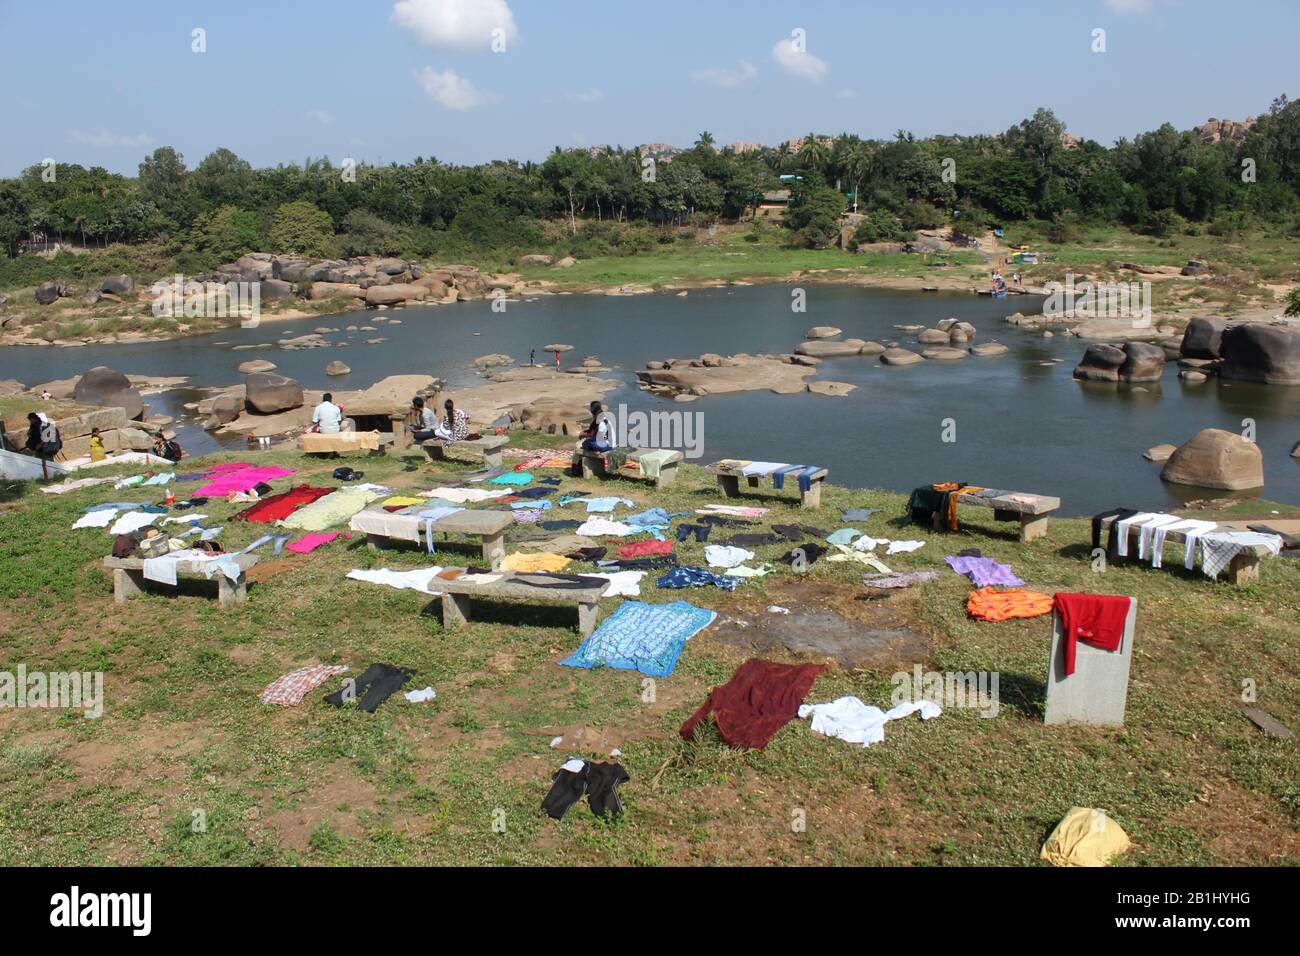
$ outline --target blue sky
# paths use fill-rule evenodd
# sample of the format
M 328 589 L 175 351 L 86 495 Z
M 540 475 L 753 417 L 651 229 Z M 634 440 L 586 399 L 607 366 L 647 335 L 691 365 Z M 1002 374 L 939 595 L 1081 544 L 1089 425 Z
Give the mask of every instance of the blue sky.
M 810 131 L 886 137 L 901 127 L 923 135 L 1001 131 L 1042 105 L 1052 108 L 1075 134 L 1108 143 L 1169 121 L 1183 129 L 1213 116 L 1238 119 L 1263 111 L 1278 93 L 1300 96 L 1294 44 L 1300 33 L 1300 0 L 984 0 L 745 1 L 675 0 L 277 0 L 266 2 L 0 0 L 0 60 L 6 67 L 4 120 L 0 125 L 0 175 L 12 175 L 47 156 L 132 174 L 143 156 L 161 144 L 178 147 L 192 167 L 214 148 L 226 146 L 257 166 L 303 161 L 307 155 L 389 162 L 422 156 L 469 163 L 495 158 L 542 159 L 552 147 L 659 142 L 687 145 L 705 128 L 722 144 L 740 140 L 772 144 Z M 1091 52 L 1096 28 L 1106 30 L 1106 52 Z M 492 28 L 503 30 L 505 52 L 490 50 Z M 191 51 L 195 28 L 205 31 L 206 53 Z M 795 29 L 807 38 L 803 52 L 790 48 Z

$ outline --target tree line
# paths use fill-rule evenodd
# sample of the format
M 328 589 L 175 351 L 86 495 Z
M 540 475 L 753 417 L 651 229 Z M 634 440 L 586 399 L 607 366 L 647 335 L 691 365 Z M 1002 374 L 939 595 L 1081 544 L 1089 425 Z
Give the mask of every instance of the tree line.
M 787 221 L 792 242 L 819 247 L 838 239 L 842 212 L 857 211 L 855 242 L 893 241 L 920 229 L 949 225 L 974 231 L 991 225 L 1036 220 L 1064 239 L 1077 223 L 1119 224 L 1156 236 L 1203 229 L 1224 234 L 1259 225 L 1300 233 L 1300 104 L 1281 95 L 1238 142 L 1211 142 L 1167 124 L 1109 147 L 1065 137 L 1065 125 L 1046 108 L 1000 134 L 919 139 L 901 130 L 889 141 L 808 135 L 798 143 L 737 153 L 718 148 L 709 132 L 669 160 L 649 162 L 635 149 L 556 149 L 542 162 L 495 161 L 469 167 L 421 157 L 408 164 L 337 166 L 324 158 L 259 170 L 222 147 L 191 168 L 171 146 L 157 149 L 142 161 L 134 178 L 73 164 L 37 165 L 0 182 L 0 244 L 11 258 L 32 243 L 59 241 L 88 246 L 161 241 L 188 271 L 199 271 L 252 250 L 325 256 L 374 254 L 427 257 L 485 250 L 507 253 L 545 244 L 585 255 L 635 252 L 664 239 L 659 227 L 736 220 L 748 215 L 766 192 L 791 190 Z

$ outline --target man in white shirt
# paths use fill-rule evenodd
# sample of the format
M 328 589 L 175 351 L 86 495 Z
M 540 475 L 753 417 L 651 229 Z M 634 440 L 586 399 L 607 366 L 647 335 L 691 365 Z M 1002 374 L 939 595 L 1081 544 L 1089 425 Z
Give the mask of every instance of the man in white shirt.
M 590 408 L 593 418 L 591 423 L 583 433 L 583 440 L 580 447 L 584 450 L 607 451 L 614 447 L 615 437 L 613 423 L 609 415 L 605 413 L 599 401 L 592 401 Z
M 322 402 L 315 408 L 312 419 L 314 430 L 321 433 L 339 433 L 342 429 L 343 414 L 341 408 L 332 403 L 332 393 L 325 393 L 322 398 Z

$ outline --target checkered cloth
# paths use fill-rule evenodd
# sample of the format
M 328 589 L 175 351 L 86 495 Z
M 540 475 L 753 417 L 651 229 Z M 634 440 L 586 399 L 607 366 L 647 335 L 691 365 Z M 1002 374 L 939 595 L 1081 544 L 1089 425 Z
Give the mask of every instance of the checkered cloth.
M 1279 536 L 1246 531 L 1230 531 L 1228 532 L 1209 532 L 1200 537 L 1202 560 L 1202 571 L 1207 577 L 1216 578 L 1241 551 L 1256 545 L 1264 545 L 1274 556 L 1281 551 L 1281 540 Z
M 317 687 L 330 677 L 347 671 L 348 667 L 337 665 L 311 665 L 282 676 L 267 686 L 260 697 L 264 704 L 277 704 L 283 706 L 297 706 L 308 692 Z

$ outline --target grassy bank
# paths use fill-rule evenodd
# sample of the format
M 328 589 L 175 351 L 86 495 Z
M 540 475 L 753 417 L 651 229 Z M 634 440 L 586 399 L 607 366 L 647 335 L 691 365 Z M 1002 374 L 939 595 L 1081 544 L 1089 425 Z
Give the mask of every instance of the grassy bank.
M 840 507 L 884 508 L 859 528 L 879 536 L 925 538 L 922 550 L 886 560 L 895 570 L 939 569 L 939 581 L 880 599 L 865 598 L 858 565 L 818 562 L 803 576 L 784 570 L 724 591 L 665 592 L 643 581 L 644 600 L 684 600 L 720 611 L 717 625 L 695 637 L 649 704 L 640 673 L 558 667 L 578 643 L 570 609 L 490 603 L 468 628 L 444 633 L 426 595 L 344 580 L 350 567 L 417 567 L 432 559 L 416 549 L 369 552 L 358 542 L 336 542 L 311 555 L 264 560 L 244 608 L 222 613 L 213 600 L 156 593 L 116 606 L 101 561 L 111 541 L 103 529 L 67 530 L 89 503 L 148 496 L 99 488 L 53 497 L 28 486 L 4 488 L 0 506 L 0 669 L 103 670 L 106 701 L 102 719 L 43 710 L 0 711 L 0 864 L 213 864 L 768 863 L 1037 865 L 1042 838 L 1072 805 L 1104 807 L 1135 841 L 1123 864 L 1300 864 L 1300 763 L 1294 742 L 1264 737 L 1240 715 L 1242 680 L 1254 680 L 1262 707 L 1293 728 L 1299 726 L 1300 564 L 1267 560 L 1257 583 L 1238 589 L 1175 571 L 1133 566 L 1090 571 L 1086 521 L 1053 521 L 1048 537 L 1024 546 L 982 511 L 951 536 L 897 528 L 904 500 L 896 495 L 830 487 L 817 513 L 771 498 L 764 526 L 785 520 L 837 528 Z M 675 733 L 683 719 L 754 650 L 771 619 L 768 604 L 836 614 L 868 638 L 878 629 L 923 635 L 923 651 L 910 656 L 886 641 L 854 667 L 834 666 L 814 685 L 811 702 L 849 694 L 887 706 L 891 674 L 919 660 L 932 670 L 998 671 L 1002 706 L 993 719 L 951 708 L 936 720 L 892 722 L 883 743 L 864 750 L 788 724 L 764 752 L 733 752 L 713 735 L 688 746 Z M 1122 730 L 1045 727 L 1042 722 L 1048 619 L 979 624 L 964 613 L 968 583 L 944 567 L 942 556 L 970 546 L 1011 564 L 1033 589 L 1132 593 L 1140 603 L 1127 722 Z M 437 701 L 416 705 L 394 696 L 373 715 L 327 707 L 317 689 L 298 708 L 267 708 L 257 700 L 264 685 L 291 669 L 316 661 L 347 664 L 354 675 L 377 660 L 415 669 L 410 687 L 435 686 Z M 582 727 L 619 750 L 633 781 L 622 788 L 626 816 L 604 824 L 580 804 L 557 824 L 537 812 L 553 772 L 572 751 L 548 749 L 551 738 Z M 719 500 L 706 472 L 689 466 L 679 486 L 661 494 L 643 483 L 564 480 L 565 493 L 597 488 L 679 512 Z M 423 489 L 455 468 L 392 456 L 349 463 L 397 490 Z M 257 461 L 297 468 L 293 483 L 329 484 L 334 465 L 285 451 L 257 455 Z M 222 543 L 238 548 L 265 529 L 226 523 Z M 213 502 L 201 509 L 218 525 L 240 506 Z M 677 544 L 681 563 L 703 563 L 703 544 Z M 777 645 L 760 651 L 768 659 L 817 660 Z M 469 553 L 445 550 L 437 560 L 466 565 Z M 792 832 L 792 813 L 806 812 L 807 832 Z M 758 549 L 769 562 L 786 549 L 776 545 Z M 492 829 L 496 810 L 504 810 L 505 832 Z

